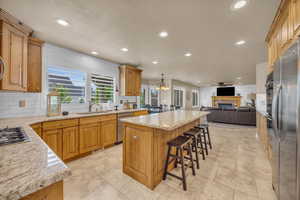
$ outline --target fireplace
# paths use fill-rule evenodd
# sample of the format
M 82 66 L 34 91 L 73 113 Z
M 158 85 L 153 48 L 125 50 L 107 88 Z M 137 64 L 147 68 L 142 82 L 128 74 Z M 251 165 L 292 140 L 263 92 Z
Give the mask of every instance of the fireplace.
M 230 109 L 234 108 L 233 104 L 231 103 L 218 103 L 218 107 L 222 109 Z

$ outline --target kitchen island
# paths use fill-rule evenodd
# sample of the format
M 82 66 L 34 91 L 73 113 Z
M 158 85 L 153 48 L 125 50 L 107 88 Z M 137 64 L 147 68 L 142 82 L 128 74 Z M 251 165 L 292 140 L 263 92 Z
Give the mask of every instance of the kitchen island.
M 123 125 L 123 172 L 143 184 L 152 189 L 161 182 L 163 173 L 164 163 L 166 158 L 167 148 L 167 142 L 172 139 L 182 134 L 196 125 L 209 114 L 209 112 L 180 110 L 142 116 L 122 119 Z

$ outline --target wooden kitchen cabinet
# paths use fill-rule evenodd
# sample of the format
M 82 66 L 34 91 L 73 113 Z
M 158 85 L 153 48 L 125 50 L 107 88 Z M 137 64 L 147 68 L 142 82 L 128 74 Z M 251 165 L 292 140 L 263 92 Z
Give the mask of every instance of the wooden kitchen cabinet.
M 48 146 L 62 159 L 63 157 L 63 149 L 62 151 L 63 145 L 63 134 L 62 136 L 63 130 L 61 129 L 52 129 L 48 130 L 44 130 L 43 133 L 43 139 Z
M 101 148 L 102 145 L 101 140 L 100 124 L 98 123 L 92 123 L 94 124 L 90 124 L 80 125 L 80 136 L 79 134 L 80 142 L 80 153 L 84 153 L 88 152 Z
M 135 116 L 147 115 L 148 113 L 148 111 L 147 110 L 143 110 L 141 111 L 137 111 L 132 114 Z
M 20 200 L 62 200 L 64 199 L 63 194 L 63 181 L 59 181 L 59 182 L 53 184 L 36 192 L 25 197 Z
M 27 58 L 28 38 L 27 40 L 28 35 L 26 33 L 22 32 L 13 26 L 1 20 L 1 49 L 0 54 L 5 64 L 3 79 L 0 83 L 0 90 L 21 91 L 27 91 Z
M 120 94 L 123 96 L 140 96 L 141 84 L 141 76 L 142 70 L 139 69 L 135 67 L 127 65 L 123 65 L 119 67 L 120 71 Z
M 42 138 L 42 127 L 41 123 L 36 123 L 38 124 L 32 124 L 31 126 L 34 131 Z
M 79 136 L 78 127 L 70 127 L 66 128 L 63 128 L 63 148 L 62 146 L 63 152 L 63 160 L 69 159 L 79 155 Z
M 27 79 L 27 91 L 30 92 L 36 92 L 40 93 L 42 90 L 42 47 L 44 43 L 44 41 L 42 41 L 36 38 L 29 37 L 28 44 L 28 60 Z
M 145 185 L 149 186 L 152 184 L 148 180 L 151 173 L 151 161 L 152 157 L 151 152 L 153 147 L 152 144 L 152 139 L 153 133 L 152 135 L 151 129 L 143 128 L 145 127 L 135 126 L 130 127 L 125 125 L 125 137 L 123 141 L 125 143 L 123 147 L 123 170 L 131 176 L 138 180 L 144 182 L 145 180 Z
M 268 56 L 269 72 L 273 71 L 273 67 L 277 59 L 293 44 L 295 40 L 297 40 L 300 33 L 300 0 L 282 0 L 278 9 L 276 15 L 268 33 L 266 39 L 268 50 Z
M 103 147 L 107 147 L 113 145 L 116 141 L 116 128 L 117 124 L 116 120 L 109 120 L 111 121 L 107 121 L 101 122 L 101 131 L 102 143 Z

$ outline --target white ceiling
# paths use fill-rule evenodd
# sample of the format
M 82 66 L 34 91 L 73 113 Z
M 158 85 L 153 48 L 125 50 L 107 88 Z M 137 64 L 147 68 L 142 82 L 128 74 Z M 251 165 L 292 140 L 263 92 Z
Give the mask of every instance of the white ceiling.
M 167 78 L 173 78 L 193 83 L 201 82 L 203 84 L 225 81 L 236 81 L 236 77 L 242 77 L 242 84 L 255 83 L 255 64 L 266 61 L 267 55 L 264 40 L 275 13 L 280 0 L 251 0 L 247 6 L 237 11 L 231 11 L 232 0 L 0 0 L 0 6 L 33 28 L 36 32 L 36 36 L 49 42 L 73 49 L 82 52 L 89 53 L 94 50 L 99 52 L 99 57 L 120 63 L 129 63 L 137 65 L 144 69 L 143 78 L 159 78 L 161 72 L 166 73 Z M 71 25 L 67 27 L 59 26 L 55 20 L 59 18 L 67 20 Z M 170 35 L 163 39 L 157 36 L 161 30 L 166 30 Z M 234 43 L 242 39 L 246 41 L 245 45 L 237 47 Z M 183 55 L 188 51 L 192 53 L 191 58 Z M 119 51 L 124 47 L 129 48 L 128 52 Z M 151 62 L 155 60 L 160 61 L 156 66 Z

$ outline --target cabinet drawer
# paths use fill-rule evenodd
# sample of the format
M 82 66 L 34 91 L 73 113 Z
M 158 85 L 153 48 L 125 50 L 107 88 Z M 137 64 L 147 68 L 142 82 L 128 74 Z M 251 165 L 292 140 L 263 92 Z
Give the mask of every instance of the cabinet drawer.
M 100 122 L 101 120 L 100 116 L 95 116 L 97 117 L 88 117 L 80 118 L 80 125 L 87 124 L 91 124 Z
M 101 121 L 107 121 L 112 120 L 116 120 L 116 114 L 110 114 L 112 115 L 107 115 L 101 116 Z
M 64 120 L 54 121 L 44 122 L 43 125 L 43 129 L 45 130 L 61 128 L 76 126 L 78 125 L 78 119 L 70 119 L 68 120 Z

